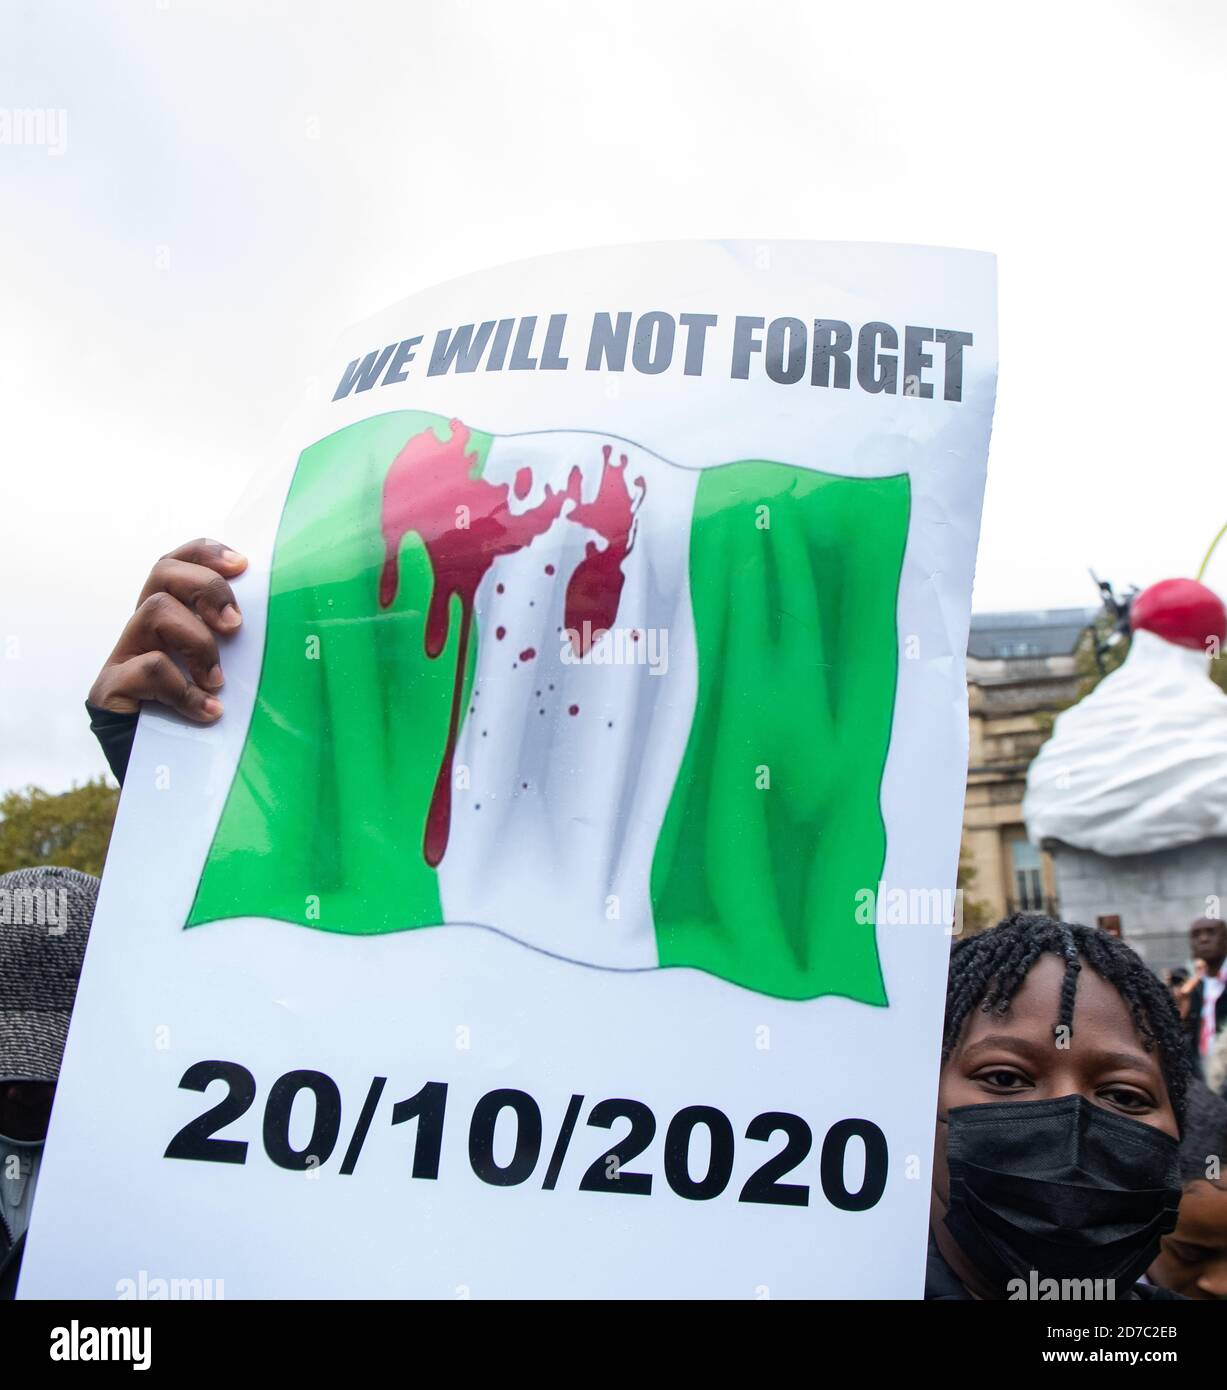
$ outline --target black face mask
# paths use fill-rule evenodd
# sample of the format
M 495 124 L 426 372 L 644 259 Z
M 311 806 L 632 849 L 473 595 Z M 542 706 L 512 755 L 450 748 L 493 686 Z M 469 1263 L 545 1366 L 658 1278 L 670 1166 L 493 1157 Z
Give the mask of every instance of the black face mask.
M 963 1251 L 1003 1297 L 1009 1280 L 1037 1278 L 1114 1280 L 1118 1298 L 1126 1292 L 1154 1259 L 1162 1236 L 1175 1228 L 1180 1189 L 1177 1140 L 1136 1120 L 1108 1112 L 1077 1094 L 1051 1100 L 967 1105 L 948 1111 L 949 1206 L 944 1223 Z

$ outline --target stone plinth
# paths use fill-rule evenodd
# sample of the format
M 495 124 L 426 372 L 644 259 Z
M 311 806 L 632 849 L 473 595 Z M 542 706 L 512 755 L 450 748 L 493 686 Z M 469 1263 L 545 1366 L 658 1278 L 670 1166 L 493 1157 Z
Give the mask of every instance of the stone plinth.
M 1099 916 L 1117 914 L 1121 919 L 1123 937 L 1156 972 L 1189 962 L 1187 931 L 1192 920 L 1199 916 L 1222 916 L 1221 904 L 1227 899 L 1227 838 L 1213 838 L 1154 853 L 1110 857 L 1072 847 L 1058 841 L 1044 842 L 1053 862 L 1060 914 L 1064 920 L 1095 925 Z

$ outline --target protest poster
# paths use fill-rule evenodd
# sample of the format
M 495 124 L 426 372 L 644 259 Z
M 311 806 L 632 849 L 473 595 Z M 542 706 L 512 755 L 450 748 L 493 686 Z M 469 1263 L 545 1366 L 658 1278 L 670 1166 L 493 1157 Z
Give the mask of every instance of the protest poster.
M 705 1296 L 919 1296 L 923 1281 L 938 1056 L 967 754 L 964 656 L 996 372 L 994 260 L 978 252 L 863 244 L 691 242 L 573 252 L 477 274 L 416 295 L 344 335 L 225 540 L 251 559 L 236 589 L 245 623 L 224 651 L 226 715 L 207 730 L 153 709 L 142 716 L 88 950 L 34 1212 L 20 1295 L 292 1297 Z

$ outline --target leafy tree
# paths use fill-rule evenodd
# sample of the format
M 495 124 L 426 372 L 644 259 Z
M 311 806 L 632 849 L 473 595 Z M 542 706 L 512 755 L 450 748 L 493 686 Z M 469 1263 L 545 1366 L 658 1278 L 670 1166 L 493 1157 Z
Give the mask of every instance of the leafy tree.
M 992 914 L 991 905 L 973 897 L 972 891 L 978 872 L 966 857 L 966 845 L 961 845 L 956 882 L 956 888 L 962 891 L 963 935 L 971 935 L 983 930 L 989 925 Z
M 52 794 L 33 786 L 0 797 L 0 872 L 42 865 L 73 868 L 99 876 L 106 856 L 120 791 L 100 776 L 61 794 Z

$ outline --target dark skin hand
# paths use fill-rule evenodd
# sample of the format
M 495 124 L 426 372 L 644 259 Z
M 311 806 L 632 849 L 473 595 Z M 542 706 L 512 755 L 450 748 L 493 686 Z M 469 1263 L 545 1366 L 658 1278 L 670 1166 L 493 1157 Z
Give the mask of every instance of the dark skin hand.
M 88 694 L 92 705 L 117 713 L 137 713 L 142 702 L 158 703 L 199 724 L 212 724 L 221 716 L 223 705 L 216 693 L 224 683 L 218 640 L 237 631 L 243 621 L 229 581 L 247 569 L 246 558 L 219 542 L 199 538 L 177 548 L 156 562 L 140 594 L 137 606 Z
M 1227 1299 L 1227 1182 L 1198 1179 L 1187 1184 L 1183 1191 L 1176 1230 L 1162 1238 L 1160 1252 L 1147 1273 L 1153 1282 L 1192 1299 Z
M 1179 1138 L 1178 1126 L 1156 1053 L 1146 1051 L 1120 994 L 1084 964 L 1078 979 L 1072 1032 L 1068 1047 L 1058 1047 L 1054 1036 L 1065 962 L 1047 953 L 1036 962 L 1004 1016 L 973 1011 L 956 1048 L 940 1072 L 938 1110 L 940 1118 L 956 1106 L 1008 1101 L 1022 1103 L 1077 1094 L 1113 1113 L 1127 1116 Z M 949 1178 L 946 1156 L 946 1125 L 937 1124 L 930 1225 L 943 1259 L 976 1298 L 996 1298 L 993 1287 L 967 1258 L 943 1224 L 949 1201 Z

